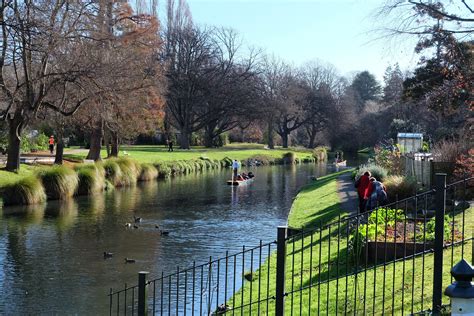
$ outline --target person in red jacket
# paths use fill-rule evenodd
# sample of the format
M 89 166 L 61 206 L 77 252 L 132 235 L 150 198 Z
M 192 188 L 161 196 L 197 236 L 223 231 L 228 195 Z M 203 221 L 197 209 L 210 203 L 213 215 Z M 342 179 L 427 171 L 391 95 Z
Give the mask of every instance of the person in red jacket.
M 367 202 L 370 195 L 369 191 L 371 187 L 370 179 L 371 175 L 372 174 L 368 171 L 367 171 L 356 181 L 355 186 L 357 188 L 359 200 L 359 213 L 361 213 L 365 212 Z

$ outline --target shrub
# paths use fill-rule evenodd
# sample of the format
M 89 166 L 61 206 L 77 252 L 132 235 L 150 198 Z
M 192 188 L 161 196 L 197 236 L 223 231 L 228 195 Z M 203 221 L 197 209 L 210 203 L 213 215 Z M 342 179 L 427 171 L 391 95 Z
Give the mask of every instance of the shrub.
M 282 159 L 284 164 L 295 164 L 296 162 L 296 154 L 293 152 L 288 152 L 284 154 L 283 153 Z
M 109 181 L 115 186 L 117 186 L 120 184 L 122 177 L 122 172 L 120 167 L 114 159 L 108 159 L 103 163 L 103 167 L 105 171 L 105 178 Z
M 140 174 L 138 178 L 139 181 L 149 181 L 157 178 L 158 176 L 158 171 L 153 165 L 148 163 L 143 163 L 145 164 L 141 164 L 141 170 Z
M 388 149 L 380 147 L 375 147 L 375 163 L 380 166 L 388 170 L 389 173 L 393 175 L 398 175 L 402 173 L 402 163 L 400 151 L 392 151 Z
M 361 165 L 356 175 L 355 179 L 357 179 L 367 171 L 371 171 L 370 172 L 374 178 L 375 177 L 378 180 L 383 182 L 386 177 L 387 177 L 388 171 L 384 168 L 375 164 L 371 163 L 368 164 L 362 165 Z
M 316 160 L 318 162 L 323 162 L 327 161 L 328 158 L 327 153 L 327 148 L 322 146 L 320 146 L 313 149 L 313 156 Z
M 467 155 L 463 154 L 458 157 L 453 175 L 456 180 L 461 180 L 474 177 L 474 148 L 469 150 Z M 466 189 L 462 193 L 464 199 L 472 199 L 474 195 L 474 179 L 472 179 L 467 181 Z
M 78 189 L 76 195 L 85 195 L 94 194 L 102 191 L 105 187 L 105 178 L 97 168 L 93 168 L 86 166 L 77 169 L 77 174 L 79 181 Z
M 384 183 L 389 201 L 395 201 L 397 198 L 400 199 L 408 198 L 416 193 L 417 185 L 416 181 L 414 178 L 402 176 L 393 175 L 385 178 Z
M 45 202 L 47 197 L 43 186 L 39 178 L 34 176 L 30 176 L 22 179 L 17 182 L 8 185 L 3 188 L 3 199 L 4 205 L 22 205 L 37 204 Z
M 41 180 L 48 199 L 51 200 L 66 199 L 73 196 L 77 189 L 79 180 L 77 175 L 75 171 L 65 166 L 59 166 L 55 166 L 42 168 L 37 174 L 40 179 Z
M 465 151 L 466 144 L 462 142 L 450 141 L 444 140 L 435 144 L 432 149 L 433 157 L 434 161 L 441 162 L 456 162 L 457 158 Z

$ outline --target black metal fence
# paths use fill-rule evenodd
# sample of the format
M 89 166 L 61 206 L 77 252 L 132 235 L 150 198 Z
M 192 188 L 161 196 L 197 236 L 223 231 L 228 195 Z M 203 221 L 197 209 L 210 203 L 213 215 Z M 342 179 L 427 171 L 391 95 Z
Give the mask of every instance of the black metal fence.
M 278 228 L 277 240 L 257 245 L 218 259 L 209 258 L 208 262 L 185 269 L 177 268 L 176 272 L 147 281 L 145 272 L 140 272 L 139 285 L 116 291 L 111 290 L 109 296 L 110 314 L 142 314 L 146 312 L 162 315 L 216 315 L 220 314 L 271 315 L 402 314 L 415 314 L 425 311 L 440 312 L 449 302 L 442 295 L 442 291 L 453 281 L 448 270 L 462 258 L 472 262 L 473 248 L 474 208 L 467 202 L 474 198 L 474 177 L 446 185 L 446 175 L 437 175 L 435 189 L 376 209 L 366 213 L 338 218 L 330 222 L 319 222 L 315 228 L 297 231 L 283 227 Z

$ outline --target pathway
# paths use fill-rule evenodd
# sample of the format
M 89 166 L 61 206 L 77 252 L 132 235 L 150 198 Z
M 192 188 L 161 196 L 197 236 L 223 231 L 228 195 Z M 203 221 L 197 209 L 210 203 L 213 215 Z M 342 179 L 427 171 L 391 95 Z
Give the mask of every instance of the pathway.
M 338 177 L 337 182 L 338 193 L 340 200 L 342 210 L 347 211 L 351 215 L 357 214 L 358 208 L 358 196 L 355 188 L 354 187 L 354 183 L 351 178 L 351 173 L 344 173 Z

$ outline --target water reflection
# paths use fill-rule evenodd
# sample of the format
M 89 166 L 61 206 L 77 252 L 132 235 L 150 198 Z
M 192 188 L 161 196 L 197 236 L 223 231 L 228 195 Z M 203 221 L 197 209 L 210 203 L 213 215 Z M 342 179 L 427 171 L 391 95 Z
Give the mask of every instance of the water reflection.
M 141 183 L 131 188 L 120 188 L 113 191 L 66 201 L 58 201 L 26 208 L 3 208 L 0 224 L 0 294 L 0 314 L 107 314 L 107 293 L 110 286 L 122 287 L 124 282 L 136 284 L 137 270 L 148 270 L 152 277 L 164 272 L 175 271 L 177 266 L 187 267 L 213 257 L 221 256 L 227 251 L 233 252 L 241 249 L 242 245 L 256 245 L 260 239 L 265 241 L 274 240 L 277 226 L 285 223 L 292 199 L 300 187 L 308 182 L 311 175 L 325 174 L 325 168 L 315 165 L 262 167 L 252 170 L 257 177 L 250 183 L 240 187 L 233 187 L 226 184 L 229 172 L 211 172 L 159 181 Z M 132 221 L 134 215 L 142 217 L 143 221 L 137 229 L 127 229 L 124 224 Z M 114 252 L 114 258 L 104 261 L 102 251 Z M 157 226 L 171 232 L 169 237 L 160 236 Z M 137 264 L 124 264 L 124 257 L 135 258 Z
M 2 214 L 5 219 L 10 220 L 9 222 L 16 222 L 23 225 L 37 225 L 43 223 L 46 206 L 46 202 L 41 204 L 24 206 L 17 206 L 5 207 L 1 210 Z
M 72 198 L 67 200 L 57 201 L 50 201 L 47 205 L 45 212 L 46 217 L 55 218 L 54 223 L 60 231 L 65 231 L 72 228 L 77 220 L 78 214 L 78 205 Z

